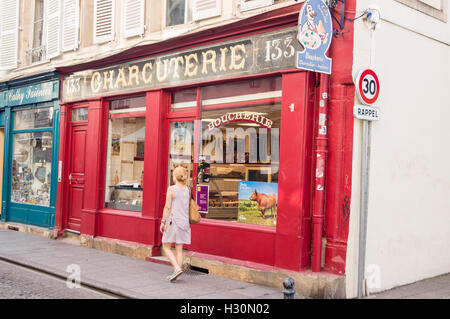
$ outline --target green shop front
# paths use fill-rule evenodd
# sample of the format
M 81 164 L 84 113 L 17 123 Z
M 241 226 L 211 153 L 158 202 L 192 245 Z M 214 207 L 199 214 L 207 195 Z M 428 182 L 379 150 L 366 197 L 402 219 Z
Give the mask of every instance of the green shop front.
M 59 101 L 60 85 L 59 76 L 53 72 L 22 79 L 1 83 L 3 100 L 2 107 L 4 126 L 3 164 L 1 220 L 5 222 L 14 222 L 50 228 L 54 227 L 56 196 L 56 190 L 58 179 L 58 162 L 59 120 L 60 110 Z

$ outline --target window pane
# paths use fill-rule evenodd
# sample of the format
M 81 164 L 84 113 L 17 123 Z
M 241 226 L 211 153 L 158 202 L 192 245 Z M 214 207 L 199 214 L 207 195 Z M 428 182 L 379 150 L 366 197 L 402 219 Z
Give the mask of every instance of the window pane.
M 281 77 L 274 77 L 274 78 L 250 80 L 229 83 L 220 85 L 206 86 L 201 88 L 202 107 L 206 107 L 216 105 L 231 103 L 242 103 L 271 98 L 281 98 Z
M 72 112 L 72 121 L 87 121 L 88 119 L 88 108 L 79 108 L 77 109 L 73 109 Z
M 140 108 L 144 108 L 145 111 L 146 103 L 146 96 L 139 96 L 141 97 L 136 97 L 124 99 L 116 100 L 110 102 L 110 110 L 114 111 L 115 110 L 131 109 Z
M 172 93 L 172 100 L 171 111 L 174 111 L 187 108 L 195 108 L 197 104 L 197 88 L 190 88 L 188 89 L 179 91 Z
M 52 127 L 53 123 L 53 106 L 48 108 L 43 108 L 31 109 L 16 111 L 14 117 L 14 129 L 17 130 L 29 129 L 40 128 Z
M 13 141 L 12 175 L 11 194 L 11 201 L 18 203 L 37 204 L 35 205 L 49 206 L 50 202 L 51 166 L 52 142 L 52 132 L 37 132 L 35 133 L 30 133 L 14 134 Z
M 170 125 L 169 156 L 169 164 L 168 185 L 173 185 L 172 174 L 173 170 L 178 166 L 184 166 L 188 171 L 188 186 L 192 186 L 193 155 L 194 153 L 194 122 L 190 121 L 179 121 L 175 122 L 171 122 Z
M 105 187 L 105 207 L 128 210 L 141 211 L 142 207 L 144 156 L 145 122 L 145 117 L 136 117 L 134 118 L 114 118 L 109 120 L 108 135 L 107 161 Z
M 166 26 L 172 26 L 182 24 L 186 23 L 185 22 L 185 9 L 186 5 L 185 4 L 186 0 L 166 0 Z

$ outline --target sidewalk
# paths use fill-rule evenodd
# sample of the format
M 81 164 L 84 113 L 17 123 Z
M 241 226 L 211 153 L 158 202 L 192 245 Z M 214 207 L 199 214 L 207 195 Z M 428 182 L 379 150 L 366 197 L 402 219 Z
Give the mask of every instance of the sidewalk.
M 450 273 L 448 274 L 439 276 L 428 279 L 422 280 L 415 283 L 410 284 L 398 287 L 382 292 L 373 294 L 367 297 L 367 299 L 450 299 Z
M 169 266 L 109 253 L 94 249 L 70 244 L 25 233 L 7 230 L 0 230 L 0 259 L 10 261 L 47 272 L 66 279 L 69 274 L 66 270 L 68 266 L 74 264 L 79 266 L 81 271 L 81 283 L 99 289 L 103 290 L 129 298 L 168 299 L 283 299 L 282 288 L 277 289 L 229 279 L 190 270 L 186 271 L 177 282 L 171 283 L 166 280 L 166 276 L 170 274 L 173 269 Z M 304 298 L 297 294 L 295 298 Z

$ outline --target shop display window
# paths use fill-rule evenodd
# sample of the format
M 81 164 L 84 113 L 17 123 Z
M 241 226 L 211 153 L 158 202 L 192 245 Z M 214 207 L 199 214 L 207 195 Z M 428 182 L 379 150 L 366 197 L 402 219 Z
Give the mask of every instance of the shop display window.
M 51 128 L 52 124 L 53 108 L 39 108 L 16 111 L 14 115 L 14 124 L 12 156 L 11 197 L 11 202 L 31 204 L 45 206 L 50 206 L 51 165 L 52 159 L 52 133 Z M 26 129 L 40 129 L 40 131 L 35 131 L 27 132 Z M 49 128 L 49 131 L 42 131 L 42 128 Z
M 271 103 L 246 107 L 230 108 L 202 111 L 202 141 L 199 162 L 205 162 L 209 164 L 209 176 L 206 180 L 202 178 L 200 169 L 199 184 L 209 185 L 209 208 L 205 218 L 227 220 L 269 226 L 276 226 L 276 220 L 278 184 L 279 145 L 279 133 L 281 118 L 281 103 Z
M 279 151 L 281 118 L 281 77 L 251 80 L 201 87 L 199 91 L 201 105 L 194 104 L 200 108 L 200 115 L 197 121 L 186 121 L 172 122 L 170 126 L 169 151 L 169 186 L 173 169 L 178 165 L 182 165 L 189 169 L 192 184 L 192 170 L 196 172 L 195 181 L 197 201 L 201 206 L 204 218 L 240 223 L 276 227 L 278 188 Z M 196 99 L 195 88 L 172 93 L 172 111 L 177 110 L 175 106 L 193 104 Z
M 145 118 L 142 113 L 145 108 L 145 97 L 134 98 L 112 101 L 110 103 L 108 130 L 105 187 L 105 207 L 124 210 L 142 211 L 142 207 L 144 160 Z

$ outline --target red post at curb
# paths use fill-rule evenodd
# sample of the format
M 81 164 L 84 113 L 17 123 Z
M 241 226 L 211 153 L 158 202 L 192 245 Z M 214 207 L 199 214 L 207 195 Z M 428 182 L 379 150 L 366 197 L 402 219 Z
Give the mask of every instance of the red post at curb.
M 312 237 L 313 241 L 312 260 L 312 272 L 321 272 L 322 240 L 322 232 L 324 221 L 324 202 L 325 182 L 328 147 L 327 121 L 328 113 L 328 100 L 329 76 L 326 74 L 320 74 L 319 99 L 317 122 L 315 136 L 315 171 L 312 220 Z

